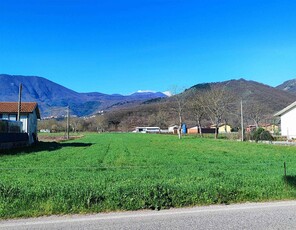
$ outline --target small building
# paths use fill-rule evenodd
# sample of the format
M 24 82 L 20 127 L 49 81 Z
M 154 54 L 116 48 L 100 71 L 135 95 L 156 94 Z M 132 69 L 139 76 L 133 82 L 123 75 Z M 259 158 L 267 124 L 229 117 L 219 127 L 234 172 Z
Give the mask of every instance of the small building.
M 279 126 L 274 124 L 264 124 L 263 123 L 262 128 L 268 131 L 272 134 L 275 134 L 279 132 Z
M 188 128 L 187 131 L 188 134 L 195 134 L 199 133 L 199 130 L 197 126 L 193 126 L 195 127 Z
M 177 125 L 172 125 L 168 127 L 168 132 L 170 133 L 177 134 L 178 132 L 179 126 Z
M 188 128 L 187 131 L 188 134 L 199 134 L 200 132 L 199 128 L 196 126 L 190 128 Z M 214 134 L 215 132 L 215 128 L 206 128 L 202 127 L 201 130 L 203 134 Z
M 133 132 L 140 133 L 160 133 L 160 127 L 136 127 L 135 131 Z
M 40 129 L 39 132 L 42 133 L 50 133 L 52 131 L 49 129 Z
M 251 132 L 257 129 L 257 126 L 255 125 L 248 125 L 246 128 L 246 132 L 250 133 Z
M 273 115 L 276 117 L 280 117 L 281 121 L 281 134 L 282 136 L 286 136 L 288 140 L 289 139 L 296 138 L 296 100 L 295 102 L 291 104 L 285 108 Z
M 37 120 L 41 118 L 40 113 L 37 102 L 22 102 L 21 105 L 20 118 L 21 123 L 22 121 L 22 129 L 21 131 L 28 134 L 29 141 L 29 144 L 33 144 L 37 139 Z M 0 120 L 6 120 L 15 121 L 17 120 L 18 110 L 18 102 L 0 102 Z
M 230 133 L 232 128 L 230 128 L 232 127 L 226 124 L 220 124 L 218 127 L 218 133 Z M 212 125 L 211 128 L 216 128 L 216 126 L 214 125 Z

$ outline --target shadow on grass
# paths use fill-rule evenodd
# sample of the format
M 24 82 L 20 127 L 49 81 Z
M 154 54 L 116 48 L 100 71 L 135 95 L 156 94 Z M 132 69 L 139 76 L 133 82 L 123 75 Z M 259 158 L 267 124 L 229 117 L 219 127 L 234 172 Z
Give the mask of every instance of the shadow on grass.
M 6 150 L 0 150 L 0 155 L 12 155 L 28 153 L 34 153 L 44 151 L 53 151 L 61 149 L 65 147 L 89 147 L 94 144 L 92 143 L 88 143 L 74 142 L 68 143 L 70 142 L 44 142 L 40 141 L 35 145 L 32 146 L 19 148 Z
M 283 177 L 283 179 L 288 185 L 296 188 L 296 176 L 294 175 L 289 175 L 285 177 Z

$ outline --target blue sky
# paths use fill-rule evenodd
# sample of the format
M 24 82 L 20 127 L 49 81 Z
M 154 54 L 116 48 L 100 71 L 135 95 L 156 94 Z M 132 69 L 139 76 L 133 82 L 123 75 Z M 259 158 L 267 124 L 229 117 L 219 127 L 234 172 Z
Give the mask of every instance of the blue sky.
M 166 91 L 176 85 L 180 87 L 189 87 L 197 83 L 212 82 L 243 78 L 275 86 L 285 81 L 296 77 L 296 1 L 292 0 L 151 0 L 111 0 L 105 1 L 83 0 L 0 0 L 0 73 L 41 76 L 79 92 L 95 92 L 128 94 L 138 90 Z

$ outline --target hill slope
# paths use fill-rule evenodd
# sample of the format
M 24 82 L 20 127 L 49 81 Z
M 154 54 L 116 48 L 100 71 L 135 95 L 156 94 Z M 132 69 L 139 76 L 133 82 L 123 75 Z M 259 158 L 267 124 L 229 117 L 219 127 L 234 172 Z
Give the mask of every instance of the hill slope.
M 244 79 L 232 80 L 221 82 L 212 83 L 198 84 L 191 88 L 203 89 L 209 87 L 213 85 L 223 85 L 232 92 L 236 95 L 237 99 L 241 99 L 245 101 L 252 101 L 253 103 L 264 104 L 264 106 L 269 108 L 269 111 L 265 111 L 273 113 L 280 110 L 296 100 L 296 95 L 286 91 L 280 90 L 282 89 L 272 87 L 255 81 L 250 81 Z
M 196 118 L 193 110 L 190 106 L 193 99 L 190 91 L 194 89 L 206 90 L 217 85 L 224 87 L 234 95 L 231 106 L 225 115 L 226 120 L 233 127 L 240 127 L 240 101 L 243 100 L 243 107 L 245 123 L 250 125 L 254 124 L 252 117 L 254 114 L 258 113 L 257 117 L 260 117 L 262 123 L 275 122 L 273 115 L 275 112 L 279 111 L 296 100 L 296 95 L 275 88 L 270 86 L 253 81 L 250 81 L 243 79 L 232 80 L 221 82 L 198 84 L 188 89 L 180 95 L 179 99 L 182 104 L 183 118 L 183 122 L 187 124 L 188 127 L 196 125 Z M 179 120 L 178 113 L 178 108 L 176 96 L 171 97 L 159 100 L 155 99 L 147 101 L 140 106 L 138 106 L 124 110 L 113 111 L 113 114 L 106 114 L 105 118 L 107 121 L 118 125 L 122 131 L 132 130 L 137 126 L 157 126 L 165 128 L 173 124 L 178 124 Z M 213 123 L 209 117 L 207 112 L 202 122 L 204 127 Z M 180 99 L 183 94 L 184 98 Z

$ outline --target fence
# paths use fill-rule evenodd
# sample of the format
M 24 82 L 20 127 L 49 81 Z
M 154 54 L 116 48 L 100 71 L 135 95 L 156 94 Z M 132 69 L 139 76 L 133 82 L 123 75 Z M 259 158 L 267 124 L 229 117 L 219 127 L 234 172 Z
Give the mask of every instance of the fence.
M 25 146 L 28 145 L 29 138 L 27 133 L 22 133 L 22 122 L 17 121 L 1 120 L 0 121 L 0 149 L 7 149 Z
M 22 129 L 22 122 L 18 121 L 2 120 L 0 120 L 0 133 L 21 133 Z

